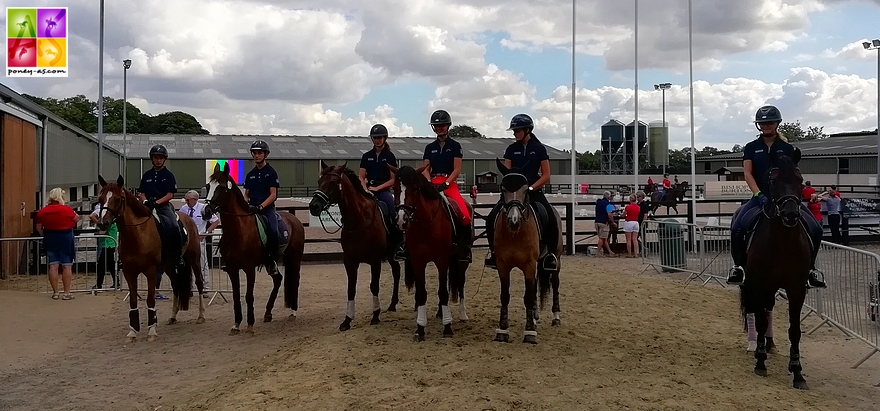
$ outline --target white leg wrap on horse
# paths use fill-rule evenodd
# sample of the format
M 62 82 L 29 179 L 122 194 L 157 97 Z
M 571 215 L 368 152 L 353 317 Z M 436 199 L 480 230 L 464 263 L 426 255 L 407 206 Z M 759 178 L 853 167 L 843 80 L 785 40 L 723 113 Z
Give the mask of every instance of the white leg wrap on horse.
M 152 336 L 156 336 L 158 335 L 156 330 L 157 326 L 157 324 L 153 324 L 148 327 L 148 335 Z
M 379 297 L 377 296 L 373 296 L 373 312 L 380 310 L 380 304 Z
M 559 320 L 560 319 L 560 315 L 559 312 L 557 312 L 553 313 L 553 315 L 555 320 Z
M 496 329 L 496 334 L 502 334 L 506 335 L 509 334 L 508 330 Z
M 131 338 L 135 338 L 137 335 L 137 331 L 135 331 L 133 327 L 130 326 L 130 330 L 128 334 L 127 333 L 127 337 Z
M 537 331 L 524 331 L 524 336 L 537 336 Z
M 427 325 L 427 321 L 426 306 L 422 305 L 417 308 L 417 325 L 423 326 L 423 327 Z
M 442 317 L 442 321 L 443 325 L 447 325 L 452 323 L 453 319 L 452 318 L 451 311 L 448 305 L 443 305 L 442 307 L 441 305 Z
M 346 315 L 348 317 L 353 319 L 355 315 L 355 300 L 351 300 L 347 302 Z

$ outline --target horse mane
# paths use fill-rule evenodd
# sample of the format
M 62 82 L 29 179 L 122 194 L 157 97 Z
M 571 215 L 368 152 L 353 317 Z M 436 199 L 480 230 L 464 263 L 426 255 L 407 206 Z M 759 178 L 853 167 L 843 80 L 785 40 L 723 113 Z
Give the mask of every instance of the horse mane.
M 416 191 L 420 192 L 426 199 L 433 200 L 441 200 L 440 194 L 428 180 L 421 174 L 416 172 L 413 167 L 407 165 L 402 167 L 398 171 L 398 177 L 403 184 L 412 187 Z
M 138 217 L 148 217 L 152 215 L 152 212 L 140 201 L 137 198 L 133 193 L 124 187 L 120 187 L 114 183 L 107 183 L 113 185 L 110 187 L 118 187 L 123 194 L 125 202 L 127 207 L 131 209 L 134 215 Z
M 342 167 L 342 174 L 346 176 L 349 180 L 355 189 L 354 191 L 358 193 L 367 198 L 372 198 L 369 192 L 361 189 L 361 184 L 359 176 L 355 174 L 354 170 L 350 169 L 347 167 Z
M 779 172 L 779 179 L 791 183 L 795 183 L 798 179 L 802 180 L 802 177 L 798 175 L 799 169 L 790 156 L 783 155 L 778 157 L 776 164 L 774 166 Z
M 214 173 L 209 177 L 209 181 L 212 180 L 225 185 L 225 182 L 231 182 L 233 187 L 230 193 L 233 197 L 235 202 L 236 202 L 244 209 L 248 209 L 248 205 L 245 199 L 243 194 L 239 188 L 237 183 L 233 177 L 221 171 L 219 171 Z

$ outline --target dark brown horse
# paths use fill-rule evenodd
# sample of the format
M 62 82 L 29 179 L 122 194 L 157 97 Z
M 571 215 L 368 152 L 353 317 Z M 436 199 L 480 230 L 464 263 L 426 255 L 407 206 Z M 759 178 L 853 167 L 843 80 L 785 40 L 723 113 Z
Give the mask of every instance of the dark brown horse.
M 741 288 L 741 313 L 755 313 L 757 341 L 755 374 L 762 376 L 767 376 L 765 361 L 767 357 L 766 333 L 768 324 L 766 312 L 772 310 L 777 289 L 785 289 L 789 305 L 789 338 L 791 343 L 788 369 L 793 375 L 793 387 L 800 389 L 809 389 L 802 374 L 799 351 L 799 344 L 801 336 L 800 315 L 805 298 L 807 280 L 811 266 L 811 244 L 800 213 L 803 179 L 796 165 L 800 156 L 796 154 L 794 158 L 786 156 L 771 157 L 769 204 L 764 210 L 764 217 L 754 232 L 748 252 L 745 282 Z
M 667 208 L 667 214 L 670 214 L 670 207 L 677 215 L 677 203 L 684 201 L 684 197 L 688 187 L 688 182 L 684 181 L 679 184 L 675 185 L 661 193 L 655 189 L 651 194 L 650 213 L 655 214 L 659 207 L 664 206 Z
M 254 289 L 256 268 L 264 263 L 264 254 L 255 214 L 251 212 L 242 192 L 230 174 L 228 164 L 221 170 L 218 163 L 209 179 L 207 199 L 209 204 L 205 209 L 206 219 L 216 212 L 221 216 L 223 234 L 218 246 L 233 287 L 234 313 L 235 321 L 229 335 L 239 334 L 242 317 L 239 271 L 243 269 L 246 275 L 247 333 L 254 334 Z M 284 267 L 283 274 L 285 307 L 292 310 L 290 317 L 295 318 L 298 307 L 298 292 L 300 280 L 300 272 L 305 240 L 303 225 L 295 216 L 287 212 L 279 213 L 289 232 L 288 243 L 282 245 L 282 249 L 278 256 Z M 272 274 L 273 286 L 266 307 L 264 322 L 270 322 L 272 318 L 272 311 L 282 280 L 282 273 Z
M 190 217 L 180 212 L 176 213 L 187 233 L 187 241 L 183 248 L 184 267 L 177 267 L 177 260 L 163 255 L 159 231 L 154 217 L 150 210 L 125 188 L 123 176 L 119 176 L 115 183 L 108 183 L 99 175 L 101 190 L 99 196 L 100 207 L 99 228 L 104 229 L 115 220 L 119 231 L 119 240 L 118 253 L 124 276 L 128 284 L 130 309 L 129 313 L 130 331 L 127 336 L 127 342 L 134 342 L 140 329 L 140 323 L 137 305 L 137 277 L 142 273 L 147 277 L 148 341 L 154 341 L 159 337 L 156 331 L 157 321 L 157 314 L 155 306 L 155 292 L 158 267 L 162 267 L 171 280 L 173 292 L 173 314 L 168 324 L 175 323 L 178 310 L 188 310 L 191 296 L 191 285 L 193 273 L 199 294 L 203 291 L 201 255 L 197 227 Z M 199 315 L 197 323 L 203 323 L 205 308 L 203 298 L 199 298 Z
M 355 314 L 355 301 L 358 270 L 361 263 L 369 263 L 371 270 L 371 280 L 370 287 L 373 297 L 373 301 L 371 325 L 378 324 L 380 311 L 379 294 L 381 267 L 383 260 L 387 260 L 391 266 L 394 283 L 389 311 L 395 311 L 399 296 L 398 291 L 400 280 L 400 263 L 393 258 L 393 244 L 386 232 L 385 223 L 376 200 L 368 191 L 364 191 L 357 175 L 344 164 L 340 166 L 329 166 L 321 161 L 322 170 L 318 180 L 318 188 L 309 204 L 310 212 L 313 216 L 318 216 L 333 204 L 338 204 L 343 223 L 341 231 L 341 244 L 343 251 L 343 262 L 348 279 L 346 317 L 339 327 L 340 332 L 349 330 Z M 389 215 L 395 210 L 388 210 Z
M 552 325 L 560 325 L 559 312 L 559 270 L 551 272 L 538 267 L 538 261 L 541 256 L 552 250 L 543 250 L 539 235 L 538 219 L 533 208 L 529 206 L 528 191 L 528 181 L 519 169 L 508 169 L 500 160 L 496 160 L 498 168 L 503 177 L 501 182 L 502 206 L 495 223 L 495 238 L 496 262 L 501 288 L 501 303 L 499 327 L 496 331 L 495 341 L 509 342 L 508 325 L 508 307 L 510 299 L 510 273 L 513 268 L 519 268 L 523 273 L 525 282 L 524 305 L 526 309 L 526 320 L 523 343 L 537 344 L 538 296 L 540 290 L 540 308 L 544 308 L 547 295 L 553 290 Z M 555 207 L 545 211 L 554 217 L 560 234 L 562 232 L 561 221 Z M 561 257 L 563 251 L 561 236 L 552 252 Z M 558 269 L 561 269 L 561 258 L 559 258 Z
M 426 304 L 427 297 L 426 282 L 426 269 L 428 263 L 433 262 L 438 270 L 439 278 L 438 294 L 444 337 L 453 337 L 451 312 L 448 306 L 449 300 L 459 303 L 460 320 L 467 321 L 464 288 L 468 263 L 459 261 L 457 254 L 458 250 L 453 243 L 453 223 L 443 204 L 444 198 L 437 190 L 422 174 L 426 166 L 416 169 L 406 165 L 398 170 L 389 164 L 389 168 L 396 175 L 395 184 L 395 200 L 398 204 L 397 221 L 398 227 L 404 231 L 412 270 L 406 270 L 405 281 L 408 290 L 416 286 L 415 304 L 417 313 L 417 329 L 414 337 L 414 341 L 424 341 L 427 321 Z M 473 241 L 473 222 L 469 227 L 471 234 L 469 247 Z M 467 203 L 468 210 L 473 214 L 472 207 Z

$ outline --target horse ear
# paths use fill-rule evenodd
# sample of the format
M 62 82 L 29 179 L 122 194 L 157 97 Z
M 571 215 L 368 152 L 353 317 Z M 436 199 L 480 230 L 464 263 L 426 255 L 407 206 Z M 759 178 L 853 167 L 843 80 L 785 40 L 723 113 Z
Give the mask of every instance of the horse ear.
M 421 174 L 425 171 L 428 166 L 429 165 L 424 165 L 415 170 L 416 172 L 416 174 Z
M 793 157 L 792 155 L 792 160 L 795 165 L 797 165 L 801 158 L 801 151 L 799 148 L 795 148 L 794 153 Z
M 119 175 L 116 181 L 116 184 L 121 187 L 124 187 L 124 179 L 122 175 Z
M 502 174 L 502 176 L 507 174 L 510 171 L 500 159 L 496 157 L 496 163 L 500 173 Z
M 343 169 L 347 169 L 347 160 L 343 163 L 342 168 Z
M 215 173 L 217 173 L 221 172 L 220 164 L 218 163 L 216 163 L 213 172 Z
M 326 169 L 330 167 L 322 160 L 321 161 L 320 166 L 322 169 Z
M 227 175 L 231 174 L 230 173 L 230 167 L 228 161 L 223 167 L 223 173 Z
M 398 172 L 398 168 L 390 164 L 387 164 L 387 167 L 392 173 L 397 174 Z
M 99 183 L 101 187 L 103 187 L 107 185 L 107 183 L 101 175 L 99 175 Z

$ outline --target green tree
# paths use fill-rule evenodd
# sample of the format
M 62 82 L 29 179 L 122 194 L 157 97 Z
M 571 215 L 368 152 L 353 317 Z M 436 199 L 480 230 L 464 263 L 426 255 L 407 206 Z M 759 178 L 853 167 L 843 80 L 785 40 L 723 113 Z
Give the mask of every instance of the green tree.
M 189 114 L 178 111 L 164 113 L 148 118 L 146 126 L 146 131 L 142 131 L 151 134 L 209 134 L 209 132 L 203 128 L 195 117 Z
M 578 169 L 586 171 L 601 171 L 601 151 L 597 150 L 594 152 L 588 152 L 577 154 L 578 162 Z
M 788 140 L 789 142 L 793 142 L 826 138 L 827 136 L 824 132 L 824 126 L 819 127 L 815 126 L 809 126 L 805 131 L 799 121 L 792 123 L 784 123 L 780 124 L 778 131 L 784 135 Z
M 743 146 L 739 145 L 740 144 L 736 144 L 732 147 L 731 152 L 735 153 L 739 153 L 743 151 Z
M 477 131 L 474 127 L 464 124 L 456 125 L 450 128 L 448 132 L 449 136 L 453 138 L 486 138 L 486 136 Z

